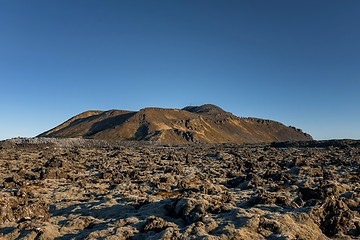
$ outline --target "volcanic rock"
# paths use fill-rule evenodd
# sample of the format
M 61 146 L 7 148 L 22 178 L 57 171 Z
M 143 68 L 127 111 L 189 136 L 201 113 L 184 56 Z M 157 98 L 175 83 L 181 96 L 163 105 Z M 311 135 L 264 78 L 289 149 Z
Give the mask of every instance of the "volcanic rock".
M 284 143 L 276 145 L 271 143 L 245 144 L 183 145 L 177 146 L 120 142 L 106 142 L 97 140 L 43 138 L 17 139 L 0 142 L 0 239 L 290 239 L 360 239 L 360 141 L 315 141 L 304 143 Z

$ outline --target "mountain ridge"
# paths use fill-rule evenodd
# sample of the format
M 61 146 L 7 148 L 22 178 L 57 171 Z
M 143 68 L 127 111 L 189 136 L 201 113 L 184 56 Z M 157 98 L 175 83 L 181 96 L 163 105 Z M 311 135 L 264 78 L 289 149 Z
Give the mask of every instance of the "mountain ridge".
M 240 118 L 228 112 L 213 104 L 206 104 L 199 106 L 187 106 L 182 109 L 170 108 L 160 108 L 152 107 L 144 108 L 138 111 L 116 110 L 101 111 L 97 110 L 87 111 L 79 114 L 50 130 L 38 135 L 39 137 L 78 138 L 86 138 L 108 140 L 135 140 L 148 141 L 169 144 L 204 143 L 243 143 L 291 141 L 305 141 L 312 140 L 311 136 L 294 127 L 290 127 L 276 121 L 257 118 Z

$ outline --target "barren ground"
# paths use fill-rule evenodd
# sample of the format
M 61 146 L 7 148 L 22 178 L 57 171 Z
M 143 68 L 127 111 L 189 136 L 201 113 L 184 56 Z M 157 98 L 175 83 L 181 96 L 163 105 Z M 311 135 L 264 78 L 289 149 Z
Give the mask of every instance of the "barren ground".
M 360 239 L 360 143 L 356 141 L 337 141 L 302 143 L 243 145 L 214 145 L 160 146 L 111 143 L 62 140 L 37 142 L 19 140 L 0 143 L 0 238 L 7 239 L 329 239 Z

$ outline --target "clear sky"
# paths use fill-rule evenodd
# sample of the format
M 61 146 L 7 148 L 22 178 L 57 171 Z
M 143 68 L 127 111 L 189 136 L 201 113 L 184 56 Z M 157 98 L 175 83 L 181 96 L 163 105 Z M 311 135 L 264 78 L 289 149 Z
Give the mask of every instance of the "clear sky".
M 239 116 L 271 119 L 303 129 L 317 139 L 350 138 L 360 139 L 360 1 L 304 0 L 299 1 L 279 0 L 218 1 L 208 0 L 123 0 L 85 0 L 37 1 L 0 0 L 0 140 L 18 136 L 31 137 L 45 131 L 86 110 L 97 109 L 101 110 L 116 109 L 138 110 L 145 107 L 183 108 L 188 105 L 214 104 Z

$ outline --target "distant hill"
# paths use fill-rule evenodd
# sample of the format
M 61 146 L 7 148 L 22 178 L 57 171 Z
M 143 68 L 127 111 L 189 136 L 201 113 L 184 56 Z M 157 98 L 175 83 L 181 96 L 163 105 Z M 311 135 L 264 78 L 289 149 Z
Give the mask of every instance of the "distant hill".
M 136 111 L 113 110 L 105 111 L 88 111 L 75 116 L 71 118 L 62 124 L 50 130 L 39 135 L 39 137 L 74 138 L 85 138 L 111 140 L 136 140 L 151 141 L 159 143 L 170 144 L 203 143 L 239 143 L 298 141 L 305 141 L 312 140 L 311 136 L 293 127 L 289 127 L 275 121 L 255 118 L 240 118 L 214 105 L 207 104 L 200 106 L 190 106 L 180 109 L 146 108 Z

